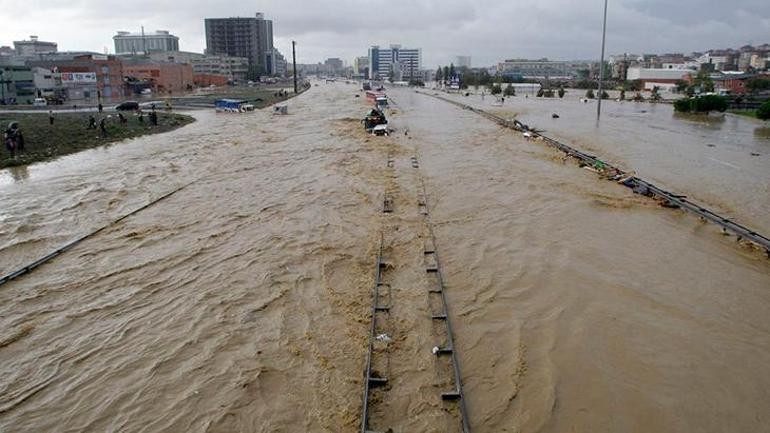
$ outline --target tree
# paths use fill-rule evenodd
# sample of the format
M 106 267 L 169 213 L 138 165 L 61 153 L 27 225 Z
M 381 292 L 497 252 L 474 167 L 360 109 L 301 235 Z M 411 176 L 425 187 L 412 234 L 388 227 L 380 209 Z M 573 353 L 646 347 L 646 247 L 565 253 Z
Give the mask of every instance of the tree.
M 510 82 L 506 88 L 505 88 L 504 92 L 504 96 L 515 96 L 516 92 L 515 93 L 515 89 Z
M 564 86 L 560 86 L 558 90 L 558 94 L 559 98 L 563 98 L 566 92 L 563 87 Z
M 746 81 L 745 86 L 748 91 L 753 94 L 766 90 L 770 90 L 770 78 L 756 77 Z
M 501 93 L 502 91 L 501 86 L 498 84 L 493 84 L 495 85 L 491 86 L 490 93 L 493 95 L 497 95 Z
M 603 90 L 601 94 L 601 99 L 609 99 L 609 94 L 605 91 Z
M 436 72 L 436 80 L 437 82 L 441 82 L 443 79 L 443 75 L 441 66 L 439 66 Z
M 727 98 L 717 95 L 705 95 L 692 98 L 684 98 L 676 101 L 674 105 L 676 111 L 681 112 L 688 112 L 707 113 L 713 111 L 723 112 L 727 110 L 728 106 Z
M 554 91 L 551 89 L 547 89 L 543 92 L 543 96 L 547 98 L 553 98 L 554 96 Z
M 543 97 L 545 92 L 543 88 L 540 88 L 537 93 L 536 96 L 539 97 Z
M 650 98 L 651 100 L 656 102 L 661 100 L 662 99 L 659 93 L 660 88 L 658 86 L 654 86 L 651 92 L 651 96 Z
M 395 74 L 393 70 L 391 69 L 389 73 L 388 80 L 391 83 L 393 83 L 395 78 Z
M 675 82 L 677 92 L 683 92 L 687 89 L 688 85 L 688 82 L 684 80 L 680 79 Z
M 448 66 L 444 66 L 443 69 L 443 77 L 445 82 L 449 82 L 451 79 L 450 70 Z
M 757 118 L 765 121 L 770 120 L 770 100 L 764 102 L 759 108 L 756 113 Z
M 593 89 L 590 89 L 586 92 L 585 97 L 589 99 L 594 99 L 595 97 L 595 93 L 594 95 Z
M 450 66 L 449 71 L 449 75 L 450 79 L 454 77 L 455 75 L 455 68 L 453 63 L 451 63 Z

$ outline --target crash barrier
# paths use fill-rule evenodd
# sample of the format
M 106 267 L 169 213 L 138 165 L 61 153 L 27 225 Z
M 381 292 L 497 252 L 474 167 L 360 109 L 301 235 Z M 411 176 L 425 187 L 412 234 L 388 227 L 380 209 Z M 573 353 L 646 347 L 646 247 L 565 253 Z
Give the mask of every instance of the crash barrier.
M 193 181 L 169 192 L 137 209 L 130 212 L 92 232 L 78 238 L 72 241 L 27 265 L 7 275 L 0 277 L 0 286 L 17 278 L 29 273 L 87 239 L 92 237 L 112 226 L 130 217 L 171 196 L 192 184 Z

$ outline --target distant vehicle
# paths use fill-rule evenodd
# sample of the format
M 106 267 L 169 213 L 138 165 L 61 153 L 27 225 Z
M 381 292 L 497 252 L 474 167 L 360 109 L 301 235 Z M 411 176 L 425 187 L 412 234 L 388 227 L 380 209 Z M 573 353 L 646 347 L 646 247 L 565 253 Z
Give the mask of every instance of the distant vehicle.
M 47 100 L 43 98 L 35 98 L 33 104 L 35 106 L 47 106 L 48 104 Z
M 134 111 L 138 109 L 139 109 L 139 103 L 136 101 L 125 101 L 115 106 L 115 110 L 120 111 Z
M 249 104 L 247 100 L 226 99 L 220 99 L 215 102 L 215 108 L 217 112 L 240 112 L 253 111 L 255 107 L 251 104 Z
M 371 90 L 371 83 L 369 82 L 364 82 L 362 85 L 362 89 L 363 91 L 367 91 Z
M 143 95 L 147 95 L 152 94 L 152 89 L 148 88 L 142 89 L 140 93 Z

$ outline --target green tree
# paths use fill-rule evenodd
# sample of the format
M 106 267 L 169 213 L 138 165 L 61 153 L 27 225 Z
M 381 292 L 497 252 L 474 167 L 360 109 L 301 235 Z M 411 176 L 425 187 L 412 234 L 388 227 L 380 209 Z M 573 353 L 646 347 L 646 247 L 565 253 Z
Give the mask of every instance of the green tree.
M 653 101 L 659 101 L 662 99 L 659 93 L 660 88 L 658 86 L 654 86 L 651 92 L 651 97 L 649 98 Z
M 564 86 L 560 86 L 558 90 L 558 94 L 559 98 L 563 98 L 566 92 L 563 87 Z
M 443 67 L 439 66 L 436 72 L 436 80 L 437 82 L 441 82 L 443 79 L 443 73 L 442 68 Z
M 605 91 L 603 90 L 601 94 L 601 99 L 609 99 L 609 94 Z
M 547 89 L 543 92 L 543 96 L 547 98 L 553 98 L 554 96 L 554 91 L 551 89 Z
M 451 79 L 450 70 L 449 66 L 444 66 L 443 69 L 443 77 L 445 81 L 445 82 L 449 82 Z
M 498 84 L 493 84 L 495 85 L 491 86 L 490 93 L 493 95 L 497 95 L 501 93 L 502 91 L 501 86 Z
M 594 95 L 593 89 L 590 89 L 586 92 L 585 97 L 589 99 L 594 99 L 595 97 L 595 93 Z
M 515 96 L 516 94 L 515 89 L 510 82 L 506 88 L 505 88 L 504 92 L 504 96 Z
M 747 80 L 745 86 L 748 91 L 753 94 L 762 91 L 766 90 L 770 90 L 770 78 L 758 77 Z
M 687 89 L 688 85 L 689 85 L 687 81 L 679 79 L 675 83 L 677 91 L 678 92 L 683 92 Z
M 770 120 L 770 100 L 769 100 L 765 102 L 759 107 L 759 108 L 756 113 L 757 118 L 758 118 L 765 121 Z
M 455 68 L 453 63 L 451 63 L 450 66 L 449 71 L 449 75 L 450 79 L 454 77 L 455 75 Z
M 727 98 L 719 95 L 704 95 L 699 97 L 681 99 L 675 102 L 674 106 L 676 111 L 681 112 L 688 112 L 707 113 L 713 111 L 725 112 L 729 106 Z

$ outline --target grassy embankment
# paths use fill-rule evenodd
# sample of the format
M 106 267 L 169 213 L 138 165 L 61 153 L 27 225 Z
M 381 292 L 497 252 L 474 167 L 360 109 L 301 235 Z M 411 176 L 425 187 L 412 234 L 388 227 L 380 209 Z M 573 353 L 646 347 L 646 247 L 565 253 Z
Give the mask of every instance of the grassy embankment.
M 174 113 L 158 112 L 158 126 L 151 126 L 146 112 L 143 123 L 132 113 L 127 113 L 128 124 L 120 124 L 115 113 L 106 122 L 106 137 L 102 136 L 99 129 L 88 129 L 89 115 L 93 115 L 98 121 L 108 114 L 86 113 L 56 113 L 54 125 L 49 125 L 47 113 L 35 114 L 0 113 L 0 124 L 3 132 L 11 121 L 19 122 L 25 143 L 25 152 L 19 153 L 12 160 L 3 140 L 0 150 L 0 168 L 23 165 L 46 160 L 130 138 L 170 131 L 195 121 L 192 117 Z

